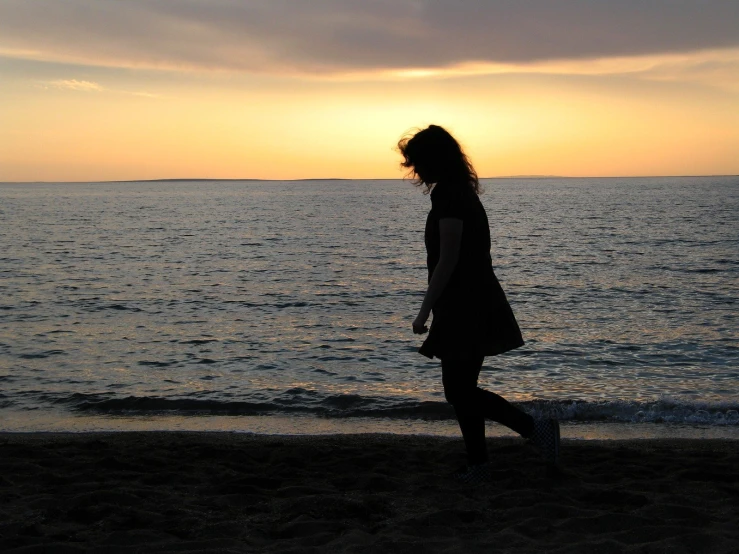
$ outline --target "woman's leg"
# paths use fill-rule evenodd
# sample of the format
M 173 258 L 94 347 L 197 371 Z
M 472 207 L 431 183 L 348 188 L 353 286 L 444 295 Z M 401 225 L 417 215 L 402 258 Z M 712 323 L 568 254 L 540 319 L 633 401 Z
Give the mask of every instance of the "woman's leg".
M 485 441 L 485 418 L 490 419 L 508 427 L 525 437 L 531 436 L 534 428 L 534 421 L 532 417 L 514 406 L 498 395 L 477 387 L 477 383 L 484 357 L 464 360 L 442 360 L 442 378 L 446 400 L 454 407 L 468 454 L 468 462 L 472 465 L 487 462 L 487 451 Z
M 534 421 L 533 417 L 512 405 L 502 397 L 492 392 L 480 388 L 476 388 L 477 402 L 483 412 L 484 417 L 502 424 L 524 437 L 529 437 L 533 433 L 534 427 Z
M 477 381 L 482 364 L 483 358 L 465 360 L 456 360 L 442 359 L 442 380 L 446 399 L 454 408 L 466 447 L 469 465 L 476 465 L 484 463 L 488 460 L 487 448 L 485 441 L 485 416 L 480 408 L 477 396 Z

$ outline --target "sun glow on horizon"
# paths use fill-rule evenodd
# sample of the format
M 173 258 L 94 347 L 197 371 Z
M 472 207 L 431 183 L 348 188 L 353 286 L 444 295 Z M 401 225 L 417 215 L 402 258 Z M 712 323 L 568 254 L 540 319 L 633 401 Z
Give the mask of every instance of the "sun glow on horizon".
M 0 181 L 84 181 L 175 178 L 401 178 L 395 144 L 405 131 L 435 123 L 447 127 L 461 140 L 481 176 L 532 175 L 593 176 L 739 174 L 739 81 L 731 70 L 739 65 L 739 49 L 675 55 L 543 62 L 539 64 L 467 64 L 446 68 L 419 68 L 307 78 L 211 73 L 139 71 L 70 67 L 55 68 L 50 78 L 17 76 L 0 86 Z M 0 74 L 18 65 L 0 58 Z

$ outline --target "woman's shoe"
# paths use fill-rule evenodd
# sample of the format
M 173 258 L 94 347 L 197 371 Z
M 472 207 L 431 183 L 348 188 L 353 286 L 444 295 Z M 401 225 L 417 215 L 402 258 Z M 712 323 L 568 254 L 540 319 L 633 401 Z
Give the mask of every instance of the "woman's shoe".
M 559 422 L 555 419 L 536 419 L 534 422 L 534 431 L 529 439 L 539 451 L 549 466 L 555 466 L 559 463 L 560 441 L 560 435 Z

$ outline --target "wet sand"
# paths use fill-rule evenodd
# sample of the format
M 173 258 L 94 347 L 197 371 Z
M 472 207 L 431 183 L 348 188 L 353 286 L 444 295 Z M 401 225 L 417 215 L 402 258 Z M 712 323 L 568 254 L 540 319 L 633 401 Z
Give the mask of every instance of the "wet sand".
M 495 468 L 492 481 L 478 487 L 452 482 L 446 475 L 464 461 L 460 439 L 394 435 L 347 435 L 284 437 L 222 433 L 135 432 L 68 434 L 0 434 L 0 553 L 22 553 L 301 552 L 438 552 L 739 553 L 739 442 L 718 440 L 564 441 L 562 459 L 564 470 L 560 475 L 548 475 L 537 454 L 518 438 L 489 438 L 489 448 Z

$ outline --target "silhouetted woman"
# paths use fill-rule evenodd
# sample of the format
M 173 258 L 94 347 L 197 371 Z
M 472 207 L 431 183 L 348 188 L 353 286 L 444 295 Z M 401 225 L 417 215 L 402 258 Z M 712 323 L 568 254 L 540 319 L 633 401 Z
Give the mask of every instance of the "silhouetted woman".
M 446 400 L 454 407 L 467 451 L 468 465 L 452 475 L 467 482 L 481 481 L 489 477 L 488 456 L 485 439 L 485 418 L 497 421 L 533 441 L 549 464 L 557 464 L 559 452 L 559 426 L 556 420 L 536 420 L 498 395 L 477 387 L 478 378 L 485 356 L 494 356 L 524 345 L 518 324 L 492 268 L 489 224 L 485 210 L 478 197 L 480 187 L 477 174 L 456 140 L 442 127 L 432 125 L 412 136 L 401 139 L 398 147 L 404 159 L 401 165 L 409 170 L 417 185 L 424 185 L 431 198 L 431 210 L 426 221 L 425 240 L 429 278 L 428 287 L 420 311 L 413 324 L 414 334 L 429 333 L 419 350 L 425 357 L 441 359 L 443 386 Z M 430 331 L 425 324 L 433 311 Z

